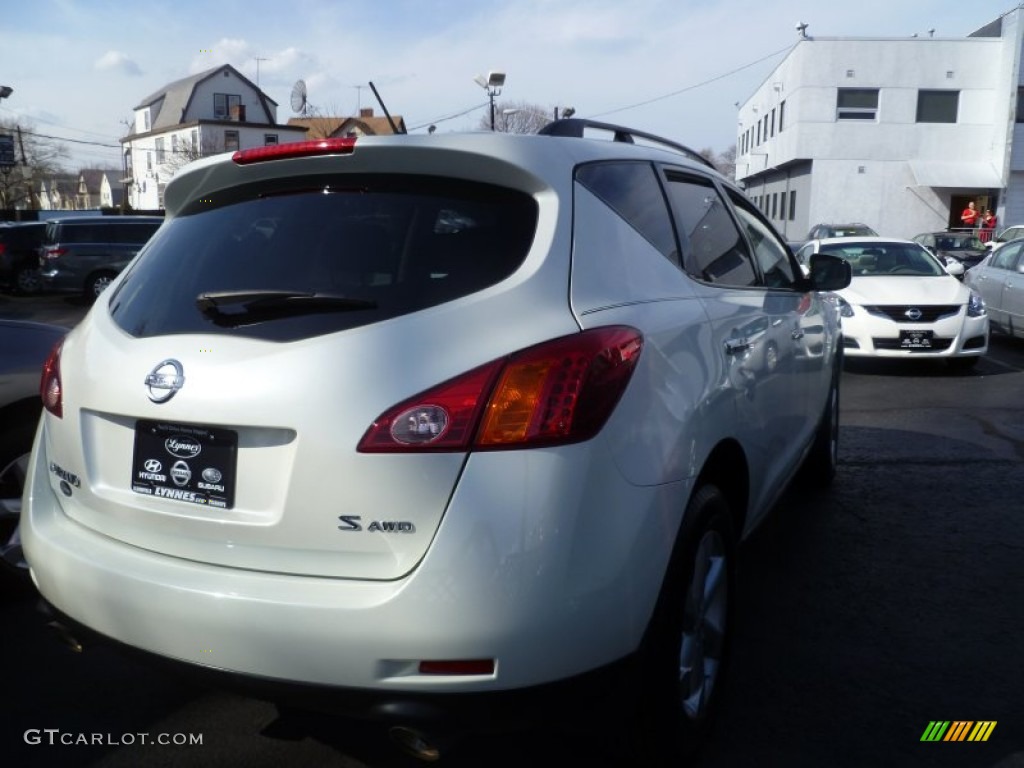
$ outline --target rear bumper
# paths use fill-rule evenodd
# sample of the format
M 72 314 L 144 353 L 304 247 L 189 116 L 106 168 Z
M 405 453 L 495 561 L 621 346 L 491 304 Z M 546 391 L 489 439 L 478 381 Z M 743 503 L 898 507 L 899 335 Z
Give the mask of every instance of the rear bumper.
M 476 695 L 515 702 L 520 693 L 585 676 L 628 658 L 640 646 L 660 585 L 671 544 L 658 527 L 642 525 L 634 534 L 593 523 L 608 510 L 631 509 L 639 521 L 656 518 L 688 485 L 636 487 L 618 480 L 609 456 L 603 464 L 586 453 L 603 450 L 596 440 L 557 451 L 501 456 L 502 487 L 495 488 L 494 453 L 473 456 L 428 554 L 410 574 L 388 581 L 309 577 L 215 566 L 154 553 L 101 535 L 66 516 L 49 478 L 42 430 L 29 466 L 22 522 L 24 549 L 38 590 L 61 614 L 107 638 L 195 670 L 243 682 L 253 695 L 324 710 L 339 702 L 355 716 L 376 717 L 398 709 L 438 716 L 465 708 L 467 718 L 477 708 Z M 494 659 L 493 674 L 429 674 L 420 670 L 420 661 Z M 560 477 L 561 485 L 549 489 L 556 501 L 542 509 L 529 507 L 539 499 L 516 492 L 543 474 Z M 605 547 L 640 548 L 649 554 L 639 571 L 632 560 Z M 593 480 L 595 470 L 606 477 L 600 488 Z M 603 539 L 580 544 L 582 535 Z
M 635 679 L 639 657 L 633 655 L 580 675 L 554 682 L 513 690 L 439 694 L 410 691 L 383 691 L 285 681 L 251 674 L 243 674 L 209 665 L 186 663 L 140 650 L 94 631 L 44 601 L 41 609 L 61 625 L 73 639 L 81 643 L 84 654 L 98 646 L 108 647 L 125 656 L 133 658 L 195 684 L 273 703 L 282 711 L 306 721 L 305 726 L 315 729 L 320 718 L 343 718 L 425 729 L 433 733 L 465 731 L 498 733 L 533 727 L 554 720 L 564 722 L 573 717 L 587 718 L 589 712 L 617 704 Z

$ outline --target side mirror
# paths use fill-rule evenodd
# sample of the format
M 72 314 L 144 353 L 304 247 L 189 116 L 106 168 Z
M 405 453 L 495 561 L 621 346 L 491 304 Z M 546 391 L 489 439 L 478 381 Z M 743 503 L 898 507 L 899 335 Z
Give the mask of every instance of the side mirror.
M 818 253 L 810 256 L 810 268 L 808 278 L 812 290 L 823 291 L 834 291 L 848 287 L 852 279 L 852 268 L 848 261 L 836 256 Z
M 963 263 L 953 259 L 948 259 L 943 265 L 947 273 L 956 277 L 962 277 L 965 271 Z

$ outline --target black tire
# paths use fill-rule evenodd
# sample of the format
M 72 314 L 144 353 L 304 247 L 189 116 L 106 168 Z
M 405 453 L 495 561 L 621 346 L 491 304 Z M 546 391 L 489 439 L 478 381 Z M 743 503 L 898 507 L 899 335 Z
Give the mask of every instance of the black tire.
M 836 360 L 825 408 L 819 421 L 813 442 L 800 470 L 799 482 L 804 486 L 822 488 L 829 486 L 836 476 L 838 464 L 840 401 L 840 372 L 842 368 L 841 358 Z
M 729 658 L 735 596 L 735 539 L 728 500 L 716 486 L 707 483 L 696 490 L 689 503 L 655 611 L 645 637 L 639 679 L 637 719 L 633 726 L 631 753 L 644 765 L 671 765 L 693 757 L 705 741 L 721 699 Z
M 42 285 L 38 270 L 34 268 L 21 268 L 16 274 L 14 280 L 14 285 L 17 292 L 23 295 L 33 295 L 39 293 Z
M 96 300 L 116 276 L 114 273 L 106 272 L 101 272 L 91 276 L 86 283 L 85 292 L 86 297 L 91 301 Z

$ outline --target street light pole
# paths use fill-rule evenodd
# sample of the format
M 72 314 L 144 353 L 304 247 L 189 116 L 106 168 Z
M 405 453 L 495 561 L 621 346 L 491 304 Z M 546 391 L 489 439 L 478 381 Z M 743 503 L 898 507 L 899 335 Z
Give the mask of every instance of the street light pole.
M 495 132 L 495 97 L 501 93 L 501 88 L 504 84 L 506 77 L 505 72 L 489 71 L 486 77 L 482 75 L 475 76 L 474 81 L 483 88 L 487 93 L 489 98 L 490 114 L 490 130 Z

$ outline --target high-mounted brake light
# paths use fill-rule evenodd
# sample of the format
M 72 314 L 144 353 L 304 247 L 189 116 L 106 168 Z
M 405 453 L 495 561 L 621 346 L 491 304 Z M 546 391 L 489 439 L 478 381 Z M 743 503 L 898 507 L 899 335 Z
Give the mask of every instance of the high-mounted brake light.
M 43 366 L 40 383 L 40 394 L 44 408 L 58 418 L 62 418 L 62 387 L 60 369 L 60 358 L 63 341 L 61 339 L 52 349 Z
M 468 372 L 389 409 L 374 421 L 358 445 L 359 452 L 396 452 L 494 450 L 578 442 L 594 437 L 606 422 L 630 380 L 643 345 L 641 332 L 623 325 L 588 330 L 531 347 Z
M 272 160 L 323 155 L 340 154 L 353 154 L 356 140 L 355 136 L 342 138 L 329 138 L 311 141 L 295 142 L 259 147 L 236 151 L 232 156 L 232 161 L 237 164 L 243 165 Z

